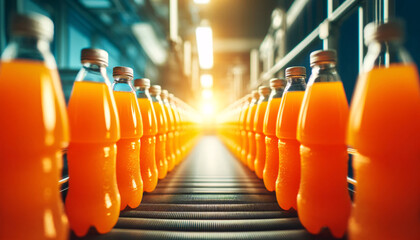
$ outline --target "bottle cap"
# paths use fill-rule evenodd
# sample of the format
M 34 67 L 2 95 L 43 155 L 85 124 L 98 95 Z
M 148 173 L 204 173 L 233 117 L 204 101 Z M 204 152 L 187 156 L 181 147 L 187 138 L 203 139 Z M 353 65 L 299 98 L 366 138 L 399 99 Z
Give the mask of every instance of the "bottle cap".
M 331 63 L 335 63 L 337 60 L 337 55 L 335 50 L 317 50 L 319 51 L 315 51 L 310 54 L 310 63 L 311 67 L 315 65 Z
M 161 86 L 159 85 L 152 85 L 149 90 L 149 92 L 152 94 L 150 95 L 156 96 L 161 94 Z
M 133 69 L 129 67 L 118 66 L 113 68 L 113 76 L 122 76 L 126 77 L 133 78 Z
M 286 68 L 285 73 L 286 77 L 295 76 L 301 76 L 306 77 L 306 68 L 301 66 L 294 66 L 292 67 Z
M 12 34 L 28 36 L 47 39 L 48 41 L 52 41 L 54 33 L 54 25 L 50 18 L 40 14 L 34 13 L 30 13 L 28 14 L 18 14 L 13 16 L 11 23 L 11 30 Z
M 246 97 L 248 102 L 251 102 L 253 98 L 253 95 L 252 94 L 248 94 Z
M 269 95 L 270 95 L 271 91 L 271 89 L 269 87 L 265 86 L 260 86 L 258 89 L 258 91 L 260 94 L 261 95 L 264 97 L 265 97 Z
M 365 44 L 369 44 L 372 41 L 381 41 L 398 40 L 402 40 L 404 37 L 404 23 L 400 20 L 394 20 L 386 23 L 378 24 L 373 22 L 366 25 L 365 29 L 364 27 L 364 32 Z
M 258 90 L 252 90 L 252 95 L 254 99 L 259 99 L 260 95 L 258 92 Z
M 270 87 L 274 89 L 278 88 L 283 87 L 286 85 L 286 80 L 284 79 L 278 78 L 274 78 L 270 80 Z
M 82 49 L 81 56 L 81 62 L 84 63 L 88 63 L 101 64 L 107 66 L 108 66 L 108 53 L 104 50 L 101 49 L 85 48 L 86 49 Z
M 150 87 L 150 80 L 146 78 L 138 78 L 140 79 L 135 79 L 134 82 L 134 86 L 137 87 L 146 87 L 146 88 Z
M 164 100 L 168 98 L 169 92 L 165 89 L 164 88 L 161 92 L 161 96 L 163 100 L 164 98 Z

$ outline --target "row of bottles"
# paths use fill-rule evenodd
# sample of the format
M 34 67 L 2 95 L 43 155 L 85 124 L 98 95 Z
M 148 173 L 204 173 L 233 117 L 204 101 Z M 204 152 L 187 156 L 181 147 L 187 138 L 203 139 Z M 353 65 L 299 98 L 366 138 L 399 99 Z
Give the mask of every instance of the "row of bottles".
M 283 209 L 296 209 L 303 225 L 310 233 L 317 234 L 326 226 L 335 237 L 342 237 L 348 231 L 349 239 L 420 239 L 420 178 L 418 174 L 420 170 L 420 88 L 418 70 L 402 46 L 403 32 L 400 22 L 390 22 L 382 24 L 368 24 L 365 29 L 365 41 L 368 47 L 363 70 L 359 76 L 351 104 L 349 108 L 342 82 L 336 68 L 337 59 L 335 50 L 314 51 L 310 56 L 311 74 L 306 86 L 306 68 L 297 66 L 285 69 L 285 79 L 271 79 L 270 88 L 263 86 L 229 106 L 218 118 L 219 135 L 233 154 L 261 179 L 268 191 L 275 191 L 279 206 Z M 357 183 L 353 206 L 347 188 L 348 145 L 356 150 L 353 160 L 353 166 Z
M 0 239 L 67 239 L 69 235 L 69 225 L 76 235 L 84 236 L 92 226 L 100 233 L 109 232 L 116 223 L 120 212 L 126 208 L 136 208 L 141 203 L 143 192 L 152 192 L 156 187 L 158 179 L 162 179 L 180 163 L 193 146 L 197 134 L 196 111 L 157 85 L 150 86 L 150 80 L 145 78 L 133 79 L 133 70 L 128 67 L 113 67 L 113 83 L 107 78 L 108 53 L 100 49 L 83 49 L 81 55 L 82 68 L 77 75 L 68 105 L 67 112 L 56 64 L 49 48 L 53 35 L 54 23 L 47 17 L 36 14 L 18 15 L 13 19 L 11 28 L 13 39 L 2 55 L 0 69 L 0 112 L 4 115 L 0 119 L 0 184 L 1 188 L 0 219 L 8 219 L 0 224 Z M 62 154 L 66 147 L 69 173 L 69 187 L 64 210 L 57 181 L 61 178 Z

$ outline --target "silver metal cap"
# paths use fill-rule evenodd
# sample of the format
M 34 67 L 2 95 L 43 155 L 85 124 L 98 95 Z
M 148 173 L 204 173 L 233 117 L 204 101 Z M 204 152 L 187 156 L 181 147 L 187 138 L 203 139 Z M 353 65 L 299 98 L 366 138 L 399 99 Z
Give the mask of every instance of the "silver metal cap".
M 47 39 L 48 41 L 52 41 L 54 34 L 54 25 L 50 18 L 40 14 L 34 13 L 27 14 L 17 14 L 12 17 L 11 26 L 11 31 L 13 35 L 20 35 L 34 37 Z
M 373 22 L 366 25 L 364 29 L 364 38 L 365 44 L 369 44 L 372 41 L 381 41 L 398 40 L 402 40 L 404 37 L 405 28 L 404 24 L 402 20 L 394 20 L 386 23 L 378 24 Z
M 81 62 L 84 63 L 90 63 L 99 64 L 103 65 L 108 66 L 108 53 L 104 50 L 100 49 L 88 48 L 84 48 L 86 49 L 82 49 L 81 56 Z
M 301 76 L 306 77 L 306 68 L 302 66 L 292 66 L 294 67 L 290 67 L 285 70 L 285 75 L 286 77 L 293 76 Z
M 137 87 L 144 87 L 149 88 L 150 86 L 150 80 L 146 78 L 138 78 L 140 79 L 135 79 L 134 82 L 134 86 Z
M 118 66 L 113 68 L 113 76 L 122 76 L 126 77 L 133 78 L 133 69 L 129 67 Z
M 154 96 L 160 95 L 161 93 L 161 86 L 159 85 L 152 85 L 149 90 L 150 94 Z
M 336 63 L 337 59 L 337 55 L 335 50 L 317 50 L 319 51 L 315 51 L 310 54 L 310 63 L 311 67 L 314 65 L 332 63 Z

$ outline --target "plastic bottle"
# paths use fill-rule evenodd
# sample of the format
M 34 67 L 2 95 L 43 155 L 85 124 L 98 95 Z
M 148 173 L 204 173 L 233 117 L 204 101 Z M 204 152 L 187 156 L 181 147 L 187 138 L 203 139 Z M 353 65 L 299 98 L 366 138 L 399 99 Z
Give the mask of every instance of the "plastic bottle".
M 269 98 L 266 112 L 264 120 L 263 131 L 265 136 L 266 154 L 266 159 L 263 174 L 264 185 L 268 191 L 274 191 L 277 178 L 278 174 L 279 156 L 278 147 L 278 139 L 276 136 L 276 126 L 278 113 L 286 82 L 287 81 L 283 79 L 276 78 L 270 80 L 270 86 L 272 90 Z
M 158 172 L 156 164 L 156 134 L 158 133 L 156 116 L 152 101 L 149 92 L 150 80 L 146 78 L 134 79 L 134 85 L 136 89 L 136 94 L 139 105 L 141 112 L 142 119 L 143 125 L 143 135 L 140 140 L 141 140 L 140 158 L 140 167 L 143 184 L 144 191 L 148 192 L 152 192 L 156 188 L 158 180 Z
M 62 162 L 61 150 L 67 146 L 69 140 L 68 121 L 61 85 L 55 61 L 49 46 L 53 36 L 54 25 L 50 19 L 42 15 L 35 14 L 17 15 L 11 20 L 11 41 L 2 55 L 0 65 L 0 111 L 2 115 L 0 119 L 0 184 L 1 188 L 0 207 L 0 239 L 68 239 L 68 223 L 63 208 L 58 183 L 61 176 Z
M 81 61 L 83 65 L 76 78 L 69 102 L 68 109 L 70 128 L 70 142 L 67 153 L 69 173 L 69 188 L 66 200 L 66 210 L 70 223 L 71 228 L 77 236 L 84 236 L 90 227 L 95 227 L 99 233 L 109 232 L 116 223 L 120 212 L 120 196 L 118 190 L 116 176 L 116 143 L 120 138 L 120 126 L 115 101 L 110 88 L 111 84 L 106 74 L 106 67 L 108 63 L 108 55 L 106 51 L 99 49 L 83 49 L 81 55 Z
M 177 165 L 180 163 L 181 159 L 180 141 L 181 121 L 179 113 L 177 107 L 174 102 L 174 95 L 170 93 L 168 96 L 168 98 L 175 121 L 174 120 L 176 130 L 174 133 L 174 145 L 176 158 L 175 165 Z
M 285 72 L 287 83 L 280 106 L 277 119 L 276 135 L 278 139 L 279 161 L 279 169 L 276 184 L 276 195 L 279 206 L 283 209 L 287 210 L 291 208 L 297 209 L 297 196 L 299 188 L 300 178 L 300 155 L 299 151 L 300 145 L 296 138 L 296 132 L 299 113 L 306 87 L 305 79 L 306 75 L 306 71 L 305 67 L 288 67 Z
M 155 112 L 157 121 L 158 133 L 156 136 L 156 163 L 158 171 L 158 179 L 162 179 L 166 177 L 168 169 L 168 165 L 166 149 L 168 126 L 165 110 L 163 103 L 160 96 L 161 92 L 161 87 L 158 85 L 152 85 L 150 89 L 150 94 L 152 99 L 153 105 Z
M 404 29 L 401 22 L 389 22 L 381 25 L 370 24 L 365 27 L 365 41 L 368 46 L 368 51 L 364 61 L 363 70 L 358 79 L 352 101 L 349 122 L 347 142 L 358 151 L 354 156 L 353 165 L 357 182 L 353 209 L 349 223 L 349 239 L 356 239 L 383 240 L 392 239 L 411 240 L 420 239 L 420 124 L 420 82 L 417 68 L 401 44 L 403 39 Z
M 255 115 L 257 107 L 257 102 L 260 96 L 260 95 L 257 90 L 253 90 L 252 93 L 252 99 L 249 108 L 249 110 L 246 121 L 246 129 L 248 133 L 248 144 L 249 148 L 247 156 L 247 165 L 250 170 L 255 171 L 255 164 L 256 148 L 255 133 L 253 130 Z
M 237 158 L 241 161 L 241 155 L 244 144 L 243 141 L 243 126 L 242 121 L 244 118 L 243 116 L 245 112 L 247 104 L 248 104 L 248 96 L 245 96 L 239 105 L 239 114 L 237 120 L 237 143 L 236 154 Z
M 247 120 L 246 122 L 247 117 L 250 107 L 250 103 L 252 99 L 252 97 L 249 93 L 249 95 L 247 95 L 247 99 L 245 103 L 244 104 L 244 108 L 243 113 L 241 116 L 240 122 L 241 126 L 241 138 L 242 138 L 241 142 L 242 142 L 240 159 L 246 166 L 247 164 L 247 157 L 249 149 L 248 140 L 248 132 L 246 128 L 247 124 Z
M 141 202 L 143 194 L 143 184 L 140 171 L 140 161 L 139 157 L 140 151 L 140 139 L 143 135 L 143 125 L 139 107 L 132 82 L 133 78 L 133 70 L 128 67 L 114 67 L 113 72 L 114 82 L 112 86 L 113 92 L 117 107 L 120 123 L 120 129 L 121 137 L 117 144 L 117 154 L 116 171 L 118 188 L 121 198 L 121 205 L 120 210 L 124 209 L 128 206 L 131 208 L 136 208 Z
M 263 172 L 265 165 L 266 153 L 265 140 L 265 136 L 263 132 L 264 120 L 265 115 L 268 101 L 271 90 L 270 88 L 265 86 L 261 86 L 258 90 L 260 94 L 260 98 L 257 103 L 257 107 L 255 115 L 254 124 L 253 129 L 255 133 L 256 143 L 256 157 L 254 162 L 255 168 L 255 172 L 258 178 L 263 179 Z
M 316 234 L 324 227 L 329 228 L 333 236 L 338 238 L 343 236 L 346 232 L 351 203 L 347 187 L 347 164 L 348 156 L 345 141 L 345 135 L 348 118 L 348 106 L 343 86 L 336 69 L 336 52 L 331 50 L 311 52 L 310 59 L 312 71 L 300 110 L 297 131 L 297 138 L 301 145 L 300 149 L 301 161 L 301 178 L 297 202 L 298 215 L 304 227 L 311 233 Z
M 175 166 L 176 156 L 175 157 L 174 144 L 174 133 L 176 129 L 174 121 L 174 116 L 171 110 L 171 107 L 168 100 L 168 96 L 169 94 L 167 90 L 162 90 L 161 95 L 162 100 L 164 107 L 165 112 L 168 125 L 167 141 L 166 146 L 166 153 L 168 165 L 168 171 L 172 171 Z

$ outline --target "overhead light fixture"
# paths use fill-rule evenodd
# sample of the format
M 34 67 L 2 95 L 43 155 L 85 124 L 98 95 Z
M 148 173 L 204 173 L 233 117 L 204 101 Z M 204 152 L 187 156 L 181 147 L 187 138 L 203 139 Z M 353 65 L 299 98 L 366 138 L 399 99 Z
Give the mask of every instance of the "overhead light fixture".
M 200 77 L 200 82 L 202 87 L 205 88 L 211 88 L 213 85 L 213 78 L 211 74 L 202 74 Z
M 166 61 L 167 57 L 167 52 L 165 48 L 158 37 L 155 31 L 151 25 L 147 23 L 140 23 L 132 25 L 132 30 L 134 35 L 152 62 L 158 65 L 162 65 Z
M 197 4 L 207 4 L 211 1 L 209 0 L 195 0 L 193 1 Z
M 198 51 L 199 63 L 201 69 L 211 69 L 213 66 L 213 40 L 212 31 L 211 27 L 207 25 L 208 26 L 202 25 L 204 26 L 197 27 L 196 30 L 196 38 Z

